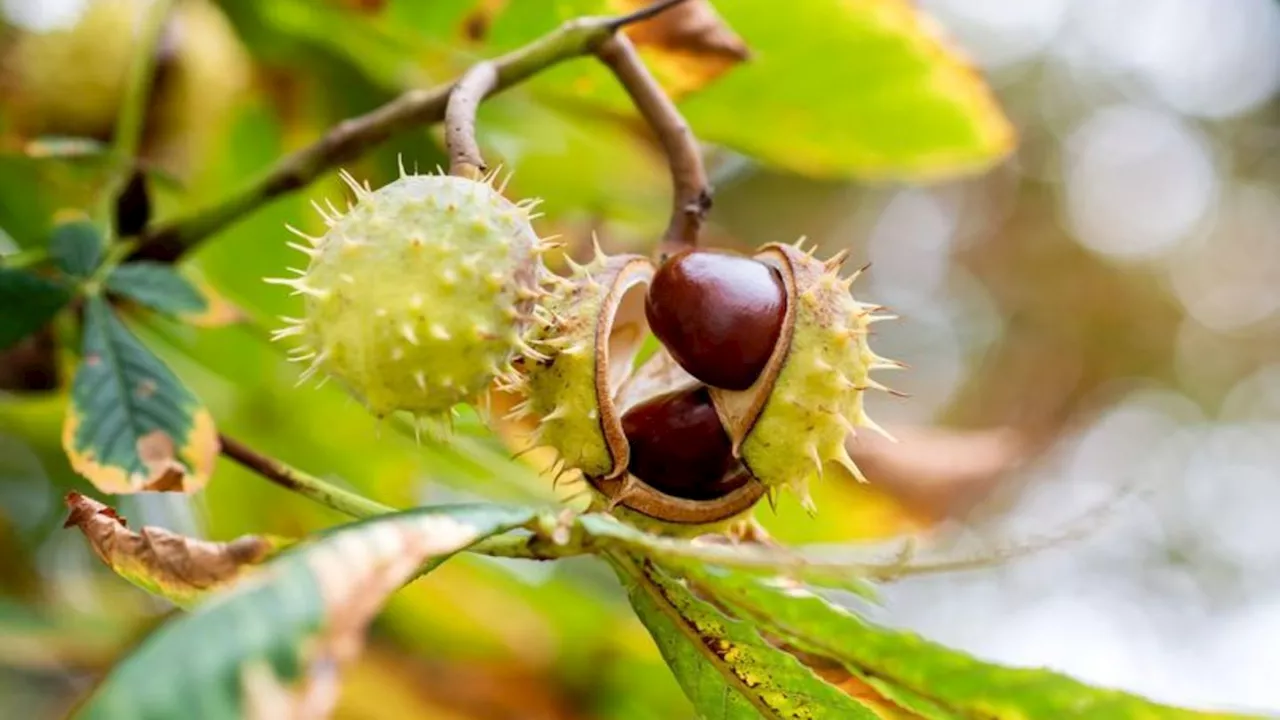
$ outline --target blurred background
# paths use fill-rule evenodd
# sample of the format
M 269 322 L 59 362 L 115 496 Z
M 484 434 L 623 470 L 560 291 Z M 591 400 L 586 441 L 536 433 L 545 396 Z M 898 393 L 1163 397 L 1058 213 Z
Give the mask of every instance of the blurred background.
M 706 148 L 717 192 L 707 244 L 744 248 L 808 235 L 827 254 L 850 249 L 853 265 L 872 264 L 853 289 L 902 317 L 875 327 L 874 348 L 911 366 L 885 381 L 911 398 L 871 397 L 871 413 L 903 441 L 854 443 L 873 488 L 836 477 L 814 486 L 819 515 L 810 520 L 792 499 L 757 515 L 778 538 L 842 552 L 849 542 L 882 544 L 913 536 L 923 559 L 992 558 L 976 570 L 909 577 L 887 585 L 874 617 L 999 662 L 1051 668 L 1176 704 L 1280 711 L 1280 530 L 1271 514 L 1280 508 L 1280 2 L 1255 0 L 920 0 L 986 75 L 1020 137 L 1015 155 L 981 175 L 928 183 L 866 182 L 773 169 L 729 142 Z M 144 147 L 155 215 L 166 218 L 217 199 L 343 118 L 366 111 L 408 87 L 431 85 L 596 3 L 372 0 L 182 0 L 162 43 Z M 377 623 L 368 653 L 348 677 L 341 718 L 681 718 L 692 714 L 606 568 L 586 560 L 543 565 L 463 557 L 397 595 Z M 218 300 L 194 326 L 138 314 L 131 325 L 201 397 L 225 431 L 301 467 L 398 506 L 467 498 L 551 499 L 550 483 L 467 416 L 450 446 L 420 445 L 394 425 L 381 428 L 337 389 L 293 389 L 297 372 L 265 338 L 277 314 L 297 314 L 294 301 L 259 280 L 292 262 L 282 224 L 319 228 L 308 199 L 343 196 L 333 174 L 308 189 L 271 204 L 201 247 L 186 266 Z M 73 356 L 57 349 L 58 326 L 0 357 L 0 715 L 55 718 L 169 608 L 109 573 L 76 532 L 60 530 L 66 490 L 93 491 L 71 472 L 58 444 Z M 91 141 L 109 139 L 133 37 L 137 0 L 4 0 L 0 43 L 0 254 L 39 245 L 56 211 L 93 204 L 104 171 Z M 633 115 L 534 83 L 487 102 L 480 114 L 480 136 L 489 158 L 515 170 L 511 195 L 546 197 L 542 234 L 563 233 L 572 253 L 583 253 L 594 230 L 608 250 L 647 250 L 665 223 L 669 191 L 662 159 Z M 225 463 L 199 497 L 141 496 L 113 499 L 129 521 L 222 540 L 253 531 L 296 536 L 343 520 Z M 377 185 L 394 177 L 398 155 L 425 170 L 444 162 L 435 129 L 404 134 L 349 168 Z M 718 100 L 716 83 L 682 97 L 695 129 Z M 739 8 L 719 11 L 753 45 Z M 577 63 L 547 78 L 597 78 Z

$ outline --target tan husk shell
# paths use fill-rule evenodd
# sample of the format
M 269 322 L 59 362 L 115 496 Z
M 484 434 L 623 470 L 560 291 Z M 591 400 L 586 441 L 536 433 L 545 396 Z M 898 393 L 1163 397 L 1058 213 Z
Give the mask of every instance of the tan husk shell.
M 521 390 L 529 396 L 517 413 L 531 413 L 542 418 L 535 443 L 555 446 L 566 469 L 579 469 L 588 484 L 598 493 L 597 504 L 609 510 L 623 508 L 648 519 L 683 526 L 707 525 L 730 519 L 753 507 L 766 490 L 754 480 L 716 500 L 690 500 L 667 495 L 626 472 L 631 453 L 621 423 L 623 413 L 633 405 L 697 381 L 682 370 L 662 347 L 637 370 L 633 370 L 633 358 L 648 329 L 642 303 L 654 270 L 649 259 L 635 255 L 608 257 L 599 254 L 591 264 L 575 267 L 573 277 L 559 280 L 552 297 L 543 303 L 551 316 L 529 335 L 529 344 L 537 356 L 525 357 Z M 581 352 L 588 343 L 593 350 L 585 355 Z
M 752 477 L 747 483 L 722 497 L 710 500 L 692 500 L 672 496 L 655 489 L 633 474 L 599 478 L 586 477 L 587 481 L 600 493 L 607 507 L 621 506 L 647 517 L 669 523 L 685 525 L 702 525 L 724 521 L 751 509 L 765 493 L 765 486 Z M 670 392 L 697 382 L 675 363 L 665 349 L 659 348 L 620 389 L 617 400 L 624 410 L 649 398 Z M 605 426 L 605 434 L 626 446 L 620 421 L 621 413 L 614 413 L 615 423 L 613 427 Z
M 796 308 L 794 300 L 801 279 L 810 280 L 802 262 L 798 263 L 791 253 L 804 254 L 789 245 L 772 244 L 764 247 L 753 258 L 778 270 L 784 285 L 784 295 L 787 301 L 778 341 L 764 369 L 754 383 L 747 390 L 733 391 L 713 387 L 709 389 L 715 407 L 732 442 L 735 456 L 740 454 L 742 444 L 768 401 L 779 374 L 787 359 L 796 321 Z
M 865 389 L 885 389 L 869 377 L 870 370 L 899 366 L 873 353 L 867 345 L 868 324 L 882 318 L 870 314 L 876 307 L 856 301 L 848 291 L 856 275 L 842 279 L 839 274 L 844 254 L 823 263 L 796 246 L 773 244 L 764 247 L 754 258 L 777 269 L 785 283 L 787 306 L 779 342 L 757 381 L 745 391 L 711 390 L 712 400 L 733 444 L 734 453 L 760 482 L 770 488 L 791 487 L 808 507 L 807 479 L 824 475 L 827 465 L 840 465 L 859 479 L 863 477 L 845 450 L 844 440 L 859 428 L 881 430 L 862 409 Z

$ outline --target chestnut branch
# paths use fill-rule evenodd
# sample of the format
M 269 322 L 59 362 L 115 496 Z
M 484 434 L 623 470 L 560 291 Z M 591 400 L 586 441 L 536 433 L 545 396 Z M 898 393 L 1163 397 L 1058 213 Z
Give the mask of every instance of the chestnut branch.
M 450 161 L 449 174 L 476 180 L 487 168 L 481 156 L 476 137 L 476 116 L 479 103 L 497 87 L 498 75 L 495 66 L 489 62 L 481 62 L 469 69 L 459 80 L 452 91 L 447 104 L 445 120 L 445 139 Z
M 245 468 L 282 487 L 344 514 L 361 519 L 394 512 L 396 509 L 342 489 L 278 460 L 258 453 L 239 441 L 220 433 L 219 438 L 221 454 Z
M 622 35 L 614 35 L 601 42 L 596 49 L 596 55 L 612 71 L 631 97 L 638 110 L 654 131 L 666 154 L 672 175 L 673 191 L 673 205 L 671 218 L 658 251 L 660 260 L 681 249 L 696 246 L 701 227 L 712 202 L 707 177 L 697 142 L 690 128 L 672 101 L 645 66 L 630 40 Z
M 458 83 L 452 82 L 428 89 L 412 89 L 366 114 L 341 122 L 313 144 L 282 158 L 260 178 L 215 204 L 151 228 L 142 233 L 135 256 L 171 262 L 201 243 L 274 199 L 303 188 L 343 162 L 357 157 L 399 132 L 444 119 L 450 95 Z M 568 21 L 549 34 L 491 61 L 497 76 L 490 93 L 509 88 L 562 61 L 594 52 L 598 46 L 626 25 L 650 18 L 686 0 L 664 0 L 627 15 L 615 17 L 589 17 Z

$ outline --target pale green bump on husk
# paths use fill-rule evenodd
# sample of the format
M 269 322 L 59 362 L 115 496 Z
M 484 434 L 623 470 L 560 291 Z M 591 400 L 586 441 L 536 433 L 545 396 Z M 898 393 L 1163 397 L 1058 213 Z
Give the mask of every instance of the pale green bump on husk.
M 614 462 L 600 422 L 596 380 L 596 339 L 598 324 L 609 288 L 592 275 L 603 270 L 603 262 L 598 261 L 585 266 L 575 266 L 573 276 L 553 284 L 551 293 L 539 304 L 548 312 L 535 320 L 526 337 L 527 344 L 542 356 L 527 354 L 523 361 L 524 391 L 528 398 L 518 409 L 541 418 L 534 443 L 555 448 L 567 469 L 577 469 L 590 476 L 605 476 L 613 470 Z
M 883 388 L 868 377 L 871 369 L 897 366 L 872 352 L 867 341 L 868 324 L 884 317 L 871 315 L 873 307 L 854 300 L 848 289 L 853 280 L 838 277 L 839 260 L 826 264 L 788 247 L 788 254 L 796 268 L 795 321 L 790 347 L 764 407 L 740 446 L 740 455 L 753 474 L 769 487 L 791 487 L 808 506 L 807 480 L 821 476 L 832 463 L 842 466 L 857 478 L 865 479 L 845 450 L 845 439 L 861 427 L 883 432 L 863 411 L 863 394 L 867 388 Z
M 343 174 L 357 201 L 346 213 L 321 211 L 329 230 L 320 238 L 305 237 L 310 245 L 292 244 L 310 257 L 309 267 L 295 278 L 276 280 L 304 296 L 306 313 L 275 336 L 300 336 L 305 344 L 291 352 L 296 360 L 310 363 L 303 380 L 319 372 L 335 377 L 380 417 L 401 409 L 420 417 L 441 416 L 458 403 L 474 399 L 500 374 L 509 370 L 538 293 L 541 242 L 530 225 L 529 202 L 512 204 L 487 182 L 441 175 L 406 175 L 374 191 Z

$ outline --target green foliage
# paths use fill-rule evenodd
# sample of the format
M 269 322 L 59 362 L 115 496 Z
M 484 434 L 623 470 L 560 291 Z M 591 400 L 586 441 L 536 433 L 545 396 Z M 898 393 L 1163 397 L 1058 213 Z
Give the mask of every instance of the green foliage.
M 747 577 L 740 574 L 709 572 L 704 569 L 690 573 L 691 580 L 742 619 L 808 653 L 838 661 L 855 676 L 901 706 L 932 720 L 979 717 L 1005 719 L 1064 717 L 1151 718 L 1192 718 L 1229 717 L 1162 706 L 1128 693 L 1095 688 L 1050 671 L 998 667 L 923 639 L 913 633 L 879 627 L 794 584 Z
M 71 276 L 83 279 L 89 277 L 100 264 L 104 253 L 104 243 L 102 235 L 94 224 L 87 220 L 76 220 L 55 225 L 49 243 L 49 252 L 52 259 L 59 269 Z
M 769 644 L 751 624 L 726 616 L 691 593 L 679 580 L 645 560 L 622 560 L 620 573 L 636 612 L 651 634 L 680 684 L 703 718 L 710 720 L 730 720 L 740 718 L 876 718 L 875 714 L 820 678 L 791 655 Z
M 773 0 L 741 0 L 717 5 L 730 26 L 742 35 L 753 52 L 752 59 L 682 105 L 691 123 L 705 135 L 773 165 L 814 176 L 935 177 L 984 166 L 1005 156 L 1013 147 L 1013 131 L 979 75 L 961 59 L 951 54 L 913 7 L 901 0 L 876 0 L 858 3 L 835 3 L 822 0 L 796 0 L 780 12 Z
M 120 493 L 179 489 L 193 492 L 207 480 L 217 450 L 211 416 L 178 378 L 131 334 L 100 295 L 86 297 L 81 362 L 75 378 L 63 436 L 65 449 L 74 467 L 103 491 Z
M 659 48 L 647 52 L 667 86 L 691 90 L 680 107 L 700 138 L 731 147 L 769 165 L 814 177 L 937 177 L 985 167 L 1009 154 L 1015 133 L 979 75 L 903 0 L 834 3 L 823 0 L 795 0 L 781 12 L 772 0 L 739 0 L 715 5 L 752 53 L 746 61 L 708 85 L 685 70 L 698 59 Z M 554 21 L 585 13 L 608 13 L 614 5 L 594 0 L 555 4 L 522 3 L 495 17 L 490 41 L 502 49 L 524 42 Z M 626 112 L 627 101 L 608 78 L 588 67 L 573 65 L 546 73 L 532 85 L 545 96 L 581 103 L 584 98 L 618 112 Z
M 108 676 L 77 715 L 88 720 L 193 718 L 288 717 L 303 705 L 323 710 L 337 683 L 336 666 L 353 658 L 365 626 L 386 598 L 430 559 L 446 557 L 481 539 L 523 524 L 534 516 L 531 511 L 493 505 L 429 507 L 347 526 L 268 563 L 258 575 L 156 632 Z
M 110 291 L 160 312 L 176 316 L 199 313 L 207 309 L 208 303 L 199 290 L 169 265 L 156 262 L 138 261 L 116 267 L 107 277 L 106 288 Z
M 0 305 L 4 310 L 0 315 L 0 350 L 9 347 L 45 325 L 71 298 L 71 294 L 65 285 L 23 269 L 0 267 Z
M 83 718 L 275 717 L 335 692 L 337 670 L 354 660 L 369 622 L 402 584 L 467 548 L 491 555 L 547 559 L 594 554 L 613 566 L 644 629 L 587 563 L 543 569 L 536 587 L 508 565 L 451 562 L 448 588 L 426 582 L 402 593 L 383 616 L 396 638 L 448 661 L 482 646 L 529 658 L 548 677 L 572 676 L 583 687 L 614 680 L 627 712 L 661 714 L 681 699 L 643 633 L 647 629 L 679 686 L 704 718 L 893 718 L 1205 717 L 1043 671 L 997 667 L 902 631 L 880 627 L 804 588 L 811 586 L 876 596 L 861 567 L 784 547 L 659 537 L 600 513 L 567 514 L 498 505 L 440 505 L 376 518 L 315 535 L 277 558 L 275 535 L 250 535 L 252 553 L 236 555 L 235 546 L 146 528 L 133 533 L 109 507 L 80 501 L 72 518 L 106 566 L 136 586 L 193 610 L 169 620 L 112 671 L 81 708 Z M 63 442 L 71 467 L 107 494 L 201 489 L 211 475 L 220 442 L 197 390 L 231 427 L 394 504 L 420 504 L 423 490 L 535 501 L 551 492 L 528 465 L 515 461 L 473 413 L 463 414 L 451 445 L 381 438 L 341 393 L 283 391 L 284 364 L 255 319 L 232 328 L 189 327 L 225 291 L 256 319 L 286 311 L 258 280 L 286 265 L 282 224 L 305 224 L 302 195 L 266 202 L 314 181 L 313 197 L 332 194 L 336 162 L 352 162 L 375 183 L 395 176 L 398 152 L 425 171 L 444 157 L 434 136 L 414 126 L 382 147 L 330 146 L 265 196 L 245 182 L 324 128 L 376 106 L 404 89 L 433 86 L 478 60 L 520 47 L 571 17 L 637 5 L 629 0 L 540 2 L 390 1 L 381 13 L 301 0 L 223 0 L 237 30 L 271 68 L 264 95 L 244 104 L 225 133 L 226 153 L 210 153 L 181 181 L 155 184 L 157 225 L 135 228 L 139 244 L 166 222 L 198 228 L 207 204 L 228 211 L 208 225 L 227 228 L 192 261 L 218 288 L 207 297 L 170 264 L 125 260 L 135 245 L 107 244 L 95 218 L 51 225 L 54 207 L 104 205 L 101 181 L 43 182 L 105 155 L 101 142 L 88 138 L 46 138 L 25 144 L 21 158 L 0 156 L 0 219 L 22 248 L 47 240 L 47 256 L 65 277 L 52 281 L 38 269 L 0 267 L 0 350 L 43 327 L 78 292 L 83 295 L 81 362 L 66 403 Z M 636 41 L 702 140 L 745 154 L 749 165 L 814 177 L 937 178 L 989 166 L 1009 153 L 1014 134 L 985 85 L 904 0 L 858 2 L 742 0 L 717 4 L 726 24 L 752 52 L 745 62 L 710 59 L 703 49 Z M 610 238 L 644 253 L 668 204 L 665 167 L 625 95 L 597 63 L 583 59 L 557 66 L 483 105 L 480 140 L 491 158 L 517 169 L 508 197 L 546 196 L 544 224 L 572 240 L 607 222 L 628 227 Z M 301 536 L 334 520 L 224 463 L 214 487 L 199 499 L 214 538 L 245 530 Z M 0 419 L 33 437 L 50 426 L 48 408 L 16 404 Z M 182 321 L 136 325 L 147 346 L 123 323 L 129 300 Z M 547 660 L 549 646 L 577 660 L 572 672 Z M 309 493 L 340 512 L 335 492 Z M 141 129 L 147 98 L 140 88 L 135 120 Z M 469 646 L 462 651 L 433 641 L 443 636 Z M 646 644 L 628 646 L 628 627 Z M 55 190 L 23 197 L 28 186 Z

